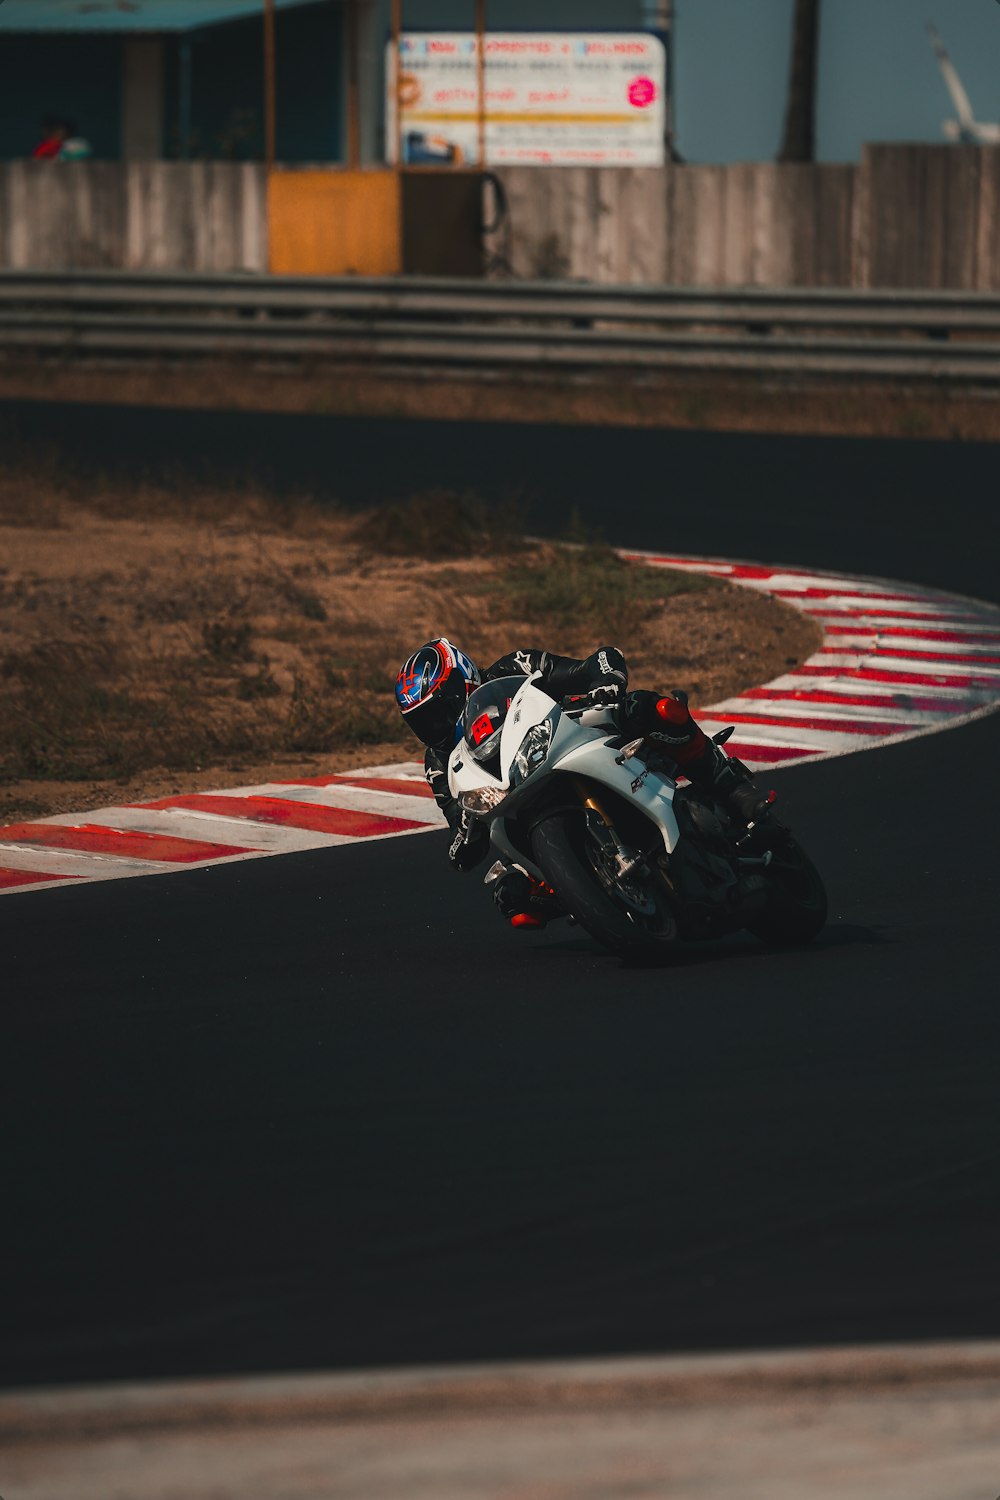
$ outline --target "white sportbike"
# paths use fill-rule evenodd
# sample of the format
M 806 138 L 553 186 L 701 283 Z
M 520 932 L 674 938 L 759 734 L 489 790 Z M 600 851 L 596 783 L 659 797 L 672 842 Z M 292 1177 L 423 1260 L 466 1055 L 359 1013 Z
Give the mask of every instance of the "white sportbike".
M 448 762 L 449 789 L 469 818 L 488 824 L 490 841 L 504 867 L 516 867 L 551 888 L 561 909 L 603 945 L 627 958 L 665 955 L 678 939 L 710 939 L 744 927 L 765 942 L 781 945 L 809 941 L 826 921 L 826 895 L 819 873 L 786 829 L 768 816 L 749 824 L 730 812 L 705 788 L 677 785 L 678 769 L 651 741 L 623 738 L 607 707 L 591 707 L 588 697 L 556 701 L 538 685 L 538 675 L 505 677 L 481 685 L 470 696 L 463 716 L 461 737 Z M 732 731 L 715 736 L 720 747 Z

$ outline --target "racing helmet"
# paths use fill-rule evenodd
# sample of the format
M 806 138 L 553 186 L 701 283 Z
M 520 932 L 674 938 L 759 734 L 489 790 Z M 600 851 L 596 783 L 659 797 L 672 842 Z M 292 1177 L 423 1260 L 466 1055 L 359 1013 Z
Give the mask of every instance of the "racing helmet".
M 439 638 L 424 645 L 405 662 L 398 675 L 395 692 L 400 711 L 409 726 L 424 744 L 436 748 L 445 747 L 450 750 L 457 736 L 457 726 L 469 694 L 481 682 L 479 670 L 468 657 L 445 638 Z

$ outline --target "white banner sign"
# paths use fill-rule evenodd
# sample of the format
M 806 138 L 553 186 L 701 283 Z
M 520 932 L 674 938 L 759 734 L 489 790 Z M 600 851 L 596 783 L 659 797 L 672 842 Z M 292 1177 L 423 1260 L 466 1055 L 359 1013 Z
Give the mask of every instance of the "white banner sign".
M 490 33 L 485 39 L 485 140 L 487 164 L 660 166 L 665 162 L 664 105 L 665 51 L 661 40 L 649 34 Z M 412 163 L 477 164 L 479 146 L 479 76 L 476 37 L 469 33 L 411 33 L 401 36 L 399 94 L 402 110 L 401 131 L 397 133 L 394 104 L 395 50 L 390 42 L 387 55 L 387 155 L 395 161 L 397 139 L 401 140 L 403 161 Z

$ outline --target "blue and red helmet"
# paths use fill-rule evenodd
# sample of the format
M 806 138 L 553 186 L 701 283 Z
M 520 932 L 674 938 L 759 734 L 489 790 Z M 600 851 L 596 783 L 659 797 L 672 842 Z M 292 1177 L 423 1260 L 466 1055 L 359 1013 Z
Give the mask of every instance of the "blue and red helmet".
M 480 673 L 472 660 L 443 637 L 425 644 L 405 662 L 398 675 L 395 692 L 398 706 L 407 723 L 426 746 L 451 749 L 456 737 L 456 726 L 462 714 L 468 696 L 480 682 Z

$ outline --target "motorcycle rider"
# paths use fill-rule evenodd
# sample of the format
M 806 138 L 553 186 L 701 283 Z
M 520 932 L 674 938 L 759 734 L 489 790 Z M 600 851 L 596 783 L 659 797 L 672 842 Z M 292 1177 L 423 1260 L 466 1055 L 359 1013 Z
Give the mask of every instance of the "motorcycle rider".
M 770 799 L 756 785 L 743 764 L 726 756 L 702 731 L 690 714 L 686 692 L 676 688 L 664 696 L 649 690 L 628 690 L 628 667 L 620 649 L 604 645 L 584 659 L 565 657 L 535 648 L 518 649 L 502 656 L 482 673 L 466 654 L 445 638 L 437 638 L 420 647 L 401 667 L 396 684 L 396 702 L 404 719 L 425 746 L 424 772 L 452 833 L 448 854 L 452 866 L 464 873 L 482 862 L 490 848 L 488 829 L 463 811 L 448 789 L 447 761 L 461 734 L 461 719 L 467 698 L 479 684 L 503 677 L 538 674 L 537 685 L 559 702 L 569 697 L 579 698 L 579 706 L 612 708 L 620 732 L 661 749 L 692 782 L 712 790 L 713 795 L 745 823 L 756 821 L 766 812 Z M 497 863 L 486 878 L 493 883 L 495 904 L 502 915 L 518 927 L 540 927 L 561 911 L 552 893 L 518 867 Z

